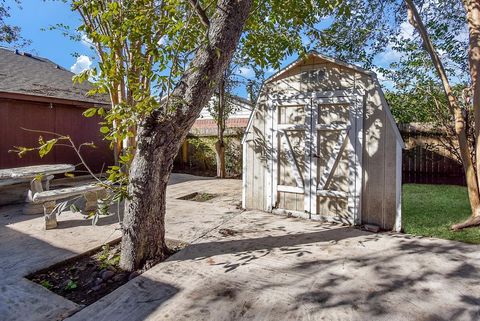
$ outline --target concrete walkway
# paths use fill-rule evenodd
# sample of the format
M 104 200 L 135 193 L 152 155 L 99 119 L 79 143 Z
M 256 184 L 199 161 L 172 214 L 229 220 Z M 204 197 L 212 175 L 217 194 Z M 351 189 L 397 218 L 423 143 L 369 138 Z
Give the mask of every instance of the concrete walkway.
M 245 212 L 224 223 L 221 228 L 237 231 L 236 235 L 226 237 L 214 230 L 165 262 L 156 266 L 128 284 L 68 319 L 72 321 L 89 320 L 238 320 L 462 320 L 480 320 L 480 258 L 478 247 L 447 241 L 416 238 L 402 235 L 372 234 L 345 227 L 323 225 L 291 218 L 281 218 L 259 212 Z
M 41 286 L 25 279 L 24 276 L 95 248 L 121 237 L 117 215 L 100 218 L 96 226 L 92 226 L 91 222 L 78 213 L 64 212 L 58 217 L 59 225 L 57 229 L 45 231 L 43 215 L 21 215 L 21 205 L 0 207 L 0 321 L 19 320 L 23 321 L 38 320 L 60 320 L 82 308 L 78 305 L 57 295 Z M 241 180 L 222 180 L 220 185 L 215 179 L 198 177 L 185 174 L 173 174 L 167 192 L 167 238 L 192 242 L 240 211 L 237 207 L 240 201 Z M 176 199 L 194 192 L 208 192 L 220 195 L 212 200 L 204 203 L 180 200 Z
M 309 320 L 480 320 L 480 254 L 478 246 L 434 239 L 420 238 L 396 234 L 372 234 L 355 229 L 250 211 L 242 212 L 236 208 L 239 198 L 240 181 L 228 180 L 202 180 L 186 176 L 179 176 L 171 182 L 168 193 L 167 233 L 169 237 L 190 242 L 190 246 L 131 281 L 102 299 L 72 315 L 80 307 L 24 279 L 20 276 L 86 250 L 85 241 L 91 239 L 91 246 L 100 244 L 113 226 L 105 223 L 101 235 L 91 236 L 88 231 L 97 229 L 84 226 L 76 226 L 58 230 L 60 239 L 38 232 L 26 232 L 37 228 L 32 219 L 29 230 L 18 221 L 3 227 L 0 234 L 2 279 L 0 303 L 0 319 L 11 320 L 54 320 L 70 314 L 70 320 Z M 177 200 L 177 198 L 196 191 L 205 192 L 221 192 L 223 196 L 205 203 Z M 4 229 L 12 235 L 8 253 L 4 253 Z M 40 243 L 31 249 L 22 245 L 28 238 L 34 238 L 33 244 Z M 3 262 L 4 254 L 13 256 L 8 265 Z M 22 233 L 17 237 L 18 247 L 13 245 L 16 233 Z M 22 258 L 29 263 L 20 262 Z

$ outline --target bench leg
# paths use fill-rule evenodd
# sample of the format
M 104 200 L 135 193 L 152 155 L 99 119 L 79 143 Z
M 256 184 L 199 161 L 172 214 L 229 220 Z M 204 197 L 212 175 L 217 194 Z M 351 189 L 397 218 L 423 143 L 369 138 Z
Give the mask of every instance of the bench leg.
M 47 230 L 56 228 L 58 224 L 57 222 L 56 211 L 54 212 L 55 205 L 56 205 L 55 201 L 49 201 L 44 203 L 43 203 L 45 222 L 45 229 Z
M 98 200 L 107 196 L 105 191 L 96 191 L 94 192 L 89 192 L 85 193 L 84 197 L 86 201 L 84 209 L 85 212 L 95 211 L 98 207 Z
M 27 215 L 34 214 L 41 214 L 43 206 L 40 204 L 33 203 L 33 196 L 38 192 L 42 192 L 43 190 L 42 184 L 40 180 L 34 179 L 30 182 L 30 190 L 28 191 L 24 206 L 22 210 L 22 213 Z
M 24 206 L 21 213 L 29 215 L 32 214 L 39 214 L 43 213 L 43 203 L 33 203 L 33 197 L 35 193 L 42 192 L 45 190 L 49 191 L 50 184 L 51 180 L 55 177 L 53 175 L 44 176 L 41 180 L 34 178 L 30 183 L 30 188 L 27 193 L 27 195 Z M 44 189 L 42 185 L 42 181 L 45 180 L 45 189 Z
M 85 200 L 86 200 L 85 204 L 84 211 L 88 212 L 93 211 L 95 211 L 97 207 L 97 193 L 95 192 L 89 192 L 84 195 Z

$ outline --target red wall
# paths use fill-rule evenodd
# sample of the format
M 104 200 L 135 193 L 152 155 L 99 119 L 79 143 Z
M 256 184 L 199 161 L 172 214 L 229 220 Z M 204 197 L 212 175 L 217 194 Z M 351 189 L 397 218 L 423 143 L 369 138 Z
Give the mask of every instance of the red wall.
M 86 142 L 94 142 L 98 148 L 94 149 L 87 147 L 82 147 L 82 155 L 93 171 L 97 173 L 107 169 L 107 165 L 113 165 L 113 151 L 109 149 L 108 142 L 103 140 L 103 136 L 99 131 L 99 118 L 86 118 L 81 114 L 87 107 L 57 104 L 53 103 L 53 109 L 48 103 L 6 99 L 0 99 L 0 168 L 7 168 L 40 164 L 68 163 L 76 165 L 81 162 L 72 148 L 57 146 L 47 155 L 41 159 L 36 151 L 28 153 L 20 159 L 17 154 L 7 152 L 15 146 L 23 146 L 27 147 L 38 146 L 38 136 L 42 135 L 46 140 L 52 138 L 51 136 L 24 131 L 21 127 L 31 129 L 48 131 L 70 136 L 77 145 Z M 77 170 L 82 171 L 85 167 L 78 165 Z

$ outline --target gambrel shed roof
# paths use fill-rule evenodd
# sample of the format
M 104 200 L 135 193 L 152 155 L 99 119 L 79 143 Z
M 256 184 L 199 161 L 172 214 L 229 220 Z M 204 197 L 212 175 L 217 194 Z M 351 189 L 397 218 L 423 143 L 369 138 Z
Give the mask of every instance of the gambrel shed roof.
M 261 87 L 260 92 L 261 93 L 267 84 L 274 81 L 279 78 L 290 70 L 293 69 L 308 59 L 314 57 L 318 58 L 327 62 L 335 64 L 345 68 L 350 69 L 356 72 L 364 74 L 372 77 L 377 86 L 381 88 L 381 86 L 378 80 L 376 73 L 370 70 L 365 69 L 355 65 L 347 63 L 337 59 L 330 57 L 326 56 L 315 51 L 310 51 L 306 56 L 300 57 L 282 69 L 272 75 L 266 79 L 263 83 Z M 390 108 L 386 108 L 386 114 L 389 122 L 390 122 L 395 133 L 396 138 L 403 148 L 405 147 L 403 140 L 393 117 L 391 113 Z M 247 126 L 245 132 L 248 133 L 251 128 L 252 124 L 252 120 L 257 108 L 256 104 L 253 109 Z M 382 102 L 385 106 L 389 106 L 382 91 L 380 91 Z M 241 142 L 244 143 L 246 138 L 246 134 Z M 261 94 L 260 93 L 259 97 L 260 99 Z

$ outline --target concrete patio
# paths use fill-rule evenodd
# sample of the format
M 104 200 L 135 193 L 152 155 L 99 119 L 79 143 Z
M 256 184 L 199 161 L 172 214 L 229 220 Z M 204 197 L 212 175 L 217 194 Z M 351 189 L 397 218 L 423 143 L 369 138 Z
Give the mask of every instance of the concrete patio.
M 150 320 L 472 320 L 480 320 L 480 256 L 478 246 L 436 239 L 421 238 L 398 234 L 373 234 L 350 228 L 250 211 L 243 212 L 239 209 L 241 181 L 204 179 L 187 175 L 174 175 L 168 192 L 167 237 L 187 242 L 191 245 L 90 306 L 83 308 L 23 278 L 27 274 L 74 256 L 119 237 L 116 217 L 102 218 L 96 228 L 72 213 L 61 214 L 57 230 L 43 231 L 42 217 L 20 215 L 18 206 L 0 208 L 0 270 L 2 281 L 0 288 L 0 320 L 7 320 Z M 201 203 L 176 199 L 193 192 L 220 193 L 220 197 Z

